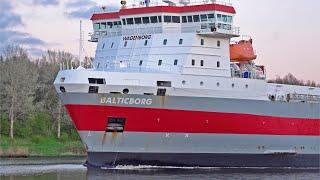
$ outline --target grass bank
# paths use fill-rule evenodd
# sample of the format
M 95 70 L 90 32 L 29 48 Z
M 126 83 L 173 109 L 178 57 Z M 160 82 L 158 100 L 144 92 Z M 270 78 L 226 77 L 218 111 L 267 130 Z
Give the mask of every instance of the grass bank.
M 85 147 L 80 140 L 76 140 L 60 139 L 45 137 L 40 137 L 38 136 L 30 138 L 17 138 L 13 139 L 13 140 L 6 136 L 2 136 L 0 140 L 0 157 L 18 157 L 41 156 L 81 156 L 86 155 Z

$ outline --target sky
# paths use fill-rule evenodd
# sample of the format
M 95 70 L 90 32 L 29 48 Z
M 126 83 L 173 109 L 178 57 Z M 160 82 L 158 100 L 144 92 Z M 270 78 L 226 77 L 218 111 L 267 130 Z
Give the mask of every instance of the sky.
M 320 53 L 320 10 L 320 0 L 224 0 L 231 2 L 235 8 L 237 12 L 235 19 L 235 25 L 240 27 L 241 34 L 253 37 L 254 47 L 258 56 L 256 63 L 266 66 L 268 79 L 273 78 L 278 75 L 283 76 L 290 72 L 300 79 L 320 81 L 319 68 L 320 70 L 320 56 L 316 55 L 318 50 Z M 77 55 L 79 47 L 79 21 L 82 19 L 85 39 L 89 39 L 88 33 L 92 32 L 92 26 L 90 21 L 90 17 L 93 12 L 98 11 L 102 6 L 106 6 L 108 10 L 116 10 L 120 5 L 120 0 L 0 0 L 0 49 L 4 47 L 8 44 L 18 44 L 24 47 L 34 56 L 39 56 L 47 49 L 67 51 Z M 86 56 L 94 56 L 94 53 L 96 44 L 85 41 L 84 46 Z

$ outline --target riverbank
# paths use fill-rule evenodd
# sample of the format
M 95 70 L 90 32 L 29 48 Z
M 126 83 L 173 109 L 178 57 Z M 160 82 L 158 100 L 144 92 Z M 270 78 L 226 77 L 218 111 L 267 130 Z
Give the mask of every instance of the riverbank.
M 85 148 L 81 141 L 73 140 L 69 141 L 68 139 L 60 139 L 44 137 L 44 138 L 39 137 L 35 138 L 16 138 L 12 140 L 8 137 L 2 136 L 0 140 L 0 157 L 23 157 L 44 156 L 48 157 L 53 156 L 85 156 L 86 154 Z

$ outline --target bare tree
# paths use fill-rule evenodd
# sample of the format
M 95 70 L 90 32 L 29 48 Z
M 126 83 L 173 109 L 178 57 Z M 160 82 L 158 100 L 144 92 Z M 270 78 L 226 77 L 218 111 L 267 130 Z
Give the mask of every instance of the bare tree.
M 4 87 L 3 91 L 5 95 L 4 103 L 8 105 L 7 109 L 6 109 L 9 115 L 10 125 L 10 136 L 13 140 L 14 134 L 14 123 L 16 119 L 25 115 L 32 110 L 32 104 L 34 96 L 34 91 L 36 87 L 36 83 L 38 75 L 36 67 L 29 59 L 26 51 L 19 47 L 15 46 L 8 46 L 5 51 L 5 59 L 3 64 L 3 68 L 2 79 Z

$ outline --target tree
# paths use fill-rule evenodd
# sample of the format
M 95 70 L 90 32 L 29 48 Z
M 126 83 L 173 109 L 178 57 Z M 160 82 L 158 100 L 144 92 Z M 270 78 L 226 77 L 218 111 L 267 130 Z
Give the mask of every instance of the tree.
M 2 103 L 8 105 L 6 110 L 9 114 L 10 126 L 10 136 L 13 140 L 14 136 L 14 124 L 15 120 L 24 116 L 29 112 L 32 111 L 33 106 L 32 105 L 38 75 L 37 69 L 34 63 L 32 63 L 28 57 L 27 52 L 23 49 L 17 46 L 8 46 L 4 53 L 3 73 L 1 74 L 3 86 L 4 99 Z

